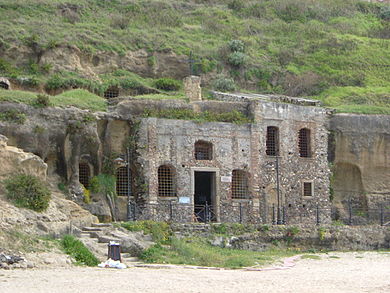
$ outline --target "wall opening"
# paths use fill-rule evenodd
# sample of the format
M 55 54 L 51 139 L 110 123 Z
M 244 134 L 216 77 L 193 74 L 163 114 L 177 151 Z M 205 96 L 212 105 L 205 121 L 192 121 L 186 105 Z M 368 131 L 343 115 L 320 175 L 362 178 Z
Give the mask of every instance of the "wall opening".
M 175 184 L 174 171 L 173 167 L 165 165 L 163 165 L 158 168 L 158 196 L 163 197 L 175 197 L 176 195 Z
M 9 85 L 8 84 L 4 82 L 0 82 L 0 88 L 7 90 L 9 89 Z
M 89 165 L 87 164 L 89 163 L 82 162 L 80 163 L 79 164 L 79 181 L 87 190 L 89 187 L 89 183 L 91 174 Z
M 299 148 L 299 153 L 300 157 L 311 157 L 311 135 L 310 130 L 306 128 L 303 128 L 299 130 L 299 140 L 298 144 Z
M 119 96 L 119 88 L 115 86 L 111 86 L 113 87 L 109 87 L 104 93 L 104 97 L 108 99 L 113 98 L 115 98 Z
M 195 144 L 195 159 L 198 160 L 212 160 L 212 143 L 204 141 L 197 141 Z
M 216 173 L 208 171 L 194 171 L 194 181 L 195 185 L 194 196 L 194 210 L 195 216 L 197 221 L 205 221 L 207 216 L 207 221 L 212 221 L 216 220 L 215 212 L 214 208 L 215 204 L 215 183 Z M 207 203 L 207 208 L 205 207 Z
M 278 128 L 273 126 L 269 126 L 268 128 L 267 126 L 266 148 L 266 154 L 269 156 L 278 156 L 279 154 L 279 130 Z
M 116 192 L 118 196 L 128 196 L 129 188 L 129 177 L 128 168 L 126 167 L 119 167 L 116 171 Z
M 312 182 L 303 182 L 303 196 L 308 197 L 313 196 L 313 186 Z
M 232 175 L 232 185 L 231 183 L 232 197 L 234 199 L 245 199 L 249 198 L 248 178 L 248 174 L 246 171 L 240 170 L 233 170 Z

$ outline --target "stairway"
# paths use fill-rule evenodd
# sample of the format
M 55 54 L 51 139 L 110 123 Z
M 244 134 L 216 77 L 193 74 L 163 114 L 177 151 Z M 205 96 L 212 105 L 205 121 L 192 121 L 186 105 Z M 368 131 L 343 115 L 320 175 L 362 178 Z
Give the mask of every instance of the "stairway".
M 81 228 L 83 229 L 77 234 L 78 238 L 84 245 L 88 247 L 93 254 L 102 262 L 107 261 L 108 249 L 108 245 L 110 241 L 114 241 L 120 244 L 120 240 L 109 236 L 108 232 L 112 232 L 118 229 L 109 223 L 95 223 L 90 226 Z M 126 253 L 121 253 L 122 264 L 123 263 L 128 267 L 132 267 L 142 263 L 138 257 L 134 257 Z

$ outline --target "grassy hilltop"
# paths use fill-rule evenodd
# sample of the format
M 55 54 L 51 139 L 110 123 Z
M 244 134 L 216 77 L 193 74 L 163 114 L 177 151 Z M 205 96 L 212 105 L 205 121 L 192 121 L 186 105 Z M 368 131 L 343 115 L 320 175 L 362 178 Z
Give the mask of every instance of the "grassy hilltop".
M 153 87 L 155 81 L 148 76 L 141 77 L 120 69 L 99 75 L 98 81 L 89 79 L 79 73 L 66 70 L 55 72 L 52 64 L 42 64 L 38 55 L 58 47 L 72 45 L 90 56 L 98 56 L 103 52 L 114 52 L 121 57 L 130 51 L 145 49 L 150 55 L 150 66 L 154 65 L 153 52 L 171 51 L 179 55 L 191 55 L 195 61 L 194 70 L 200 74 L 207 74 L 210 88 L 284 94 L 295 96 L 312 96 L 322 100 L 325 104 L 346 112 L 390 114 L 390 5 L 352 0 L 165 0 L 11 0 L 0 0 L 0 74 L 53 89 L 64 87 L 81 87 L 100 93 L 111 84 L 120 84 L 129 88 L 141 85 Z M 31 53 L 31 57 L 22 62 L 10 59 L 6 52 L 15 46 Z

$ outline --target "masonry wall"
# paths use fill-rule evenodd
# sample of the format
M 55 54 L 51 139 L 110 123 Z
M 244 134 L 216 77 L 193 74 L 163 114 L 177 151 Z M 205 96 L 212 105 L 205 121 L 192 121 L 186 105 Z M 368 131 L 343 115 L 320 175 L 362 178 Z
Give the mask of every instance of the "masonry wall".
M 193 221 L 194 187 L 193 171 L 214 171 L 216 175 L 216 195 L 214 203 L 218 221 L 227 222 L 250 222 L 256 223 L 273 221 L 273 207 L 277 208 L 276 159 L 279 164 L 280 193 L 279 202 L 281 209 L 283 207 L 290 223 L 299 222 L 314 222 L 317 208 L 321 209 L 323 221 L 327 222 L 330 218 L 329 185 L 329 170 L 327 162 L 327 131 L 326 127 L 327 113 L 323 108 L 259 101 L 251 101 L 249 107 L 255 120 L 253 124 L 237 125 L 230 123 L 199 123 L 188 121 L 151 118 L 142 119 L 140 131 L 140 154 L 144 163 L 144 176 L 148 179 L 149 193 L 149 208 L 155 210 L 147 213 L 156 215 L 166 210 L 170 201 L 170 207 L 178 221 Z M 169 198 L 158 198 L 158 167 L 162 165 L 170 165 L 175 169 L 177 197 Z M 249 199 L 231 199 L 231 182 L 225 182 L 235 169 L 247 171 L 249 175 Z M 275 126 L 279 128 L 280 146 L 280 155 L 276 157 L 266 155 L 266 135 L 268 126 Z M 312 157 L 308 158 L 299 158 L 298 141 L 298 133 L 301 128 L 310 128 L 311 134 Z M 213 143 L 213 160 L 194 160 L 194 145 L 199 139 Z M 313 183 L 313 196 L 303 198 L 302 187 L 305 181 Z M 185 204 L 179 204 L 179 197 L 185 197 L 191 200 Z

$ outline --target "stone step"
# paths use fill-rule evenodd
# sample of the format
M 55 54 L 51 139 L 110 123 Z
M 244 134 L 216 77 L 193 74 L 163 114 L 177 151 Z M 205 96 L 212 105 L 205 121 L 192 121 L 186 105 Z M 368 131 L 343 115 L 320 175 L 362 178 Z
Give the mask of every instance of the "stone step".
M 98 238 L 98 242 L 101 243 L 109 243 L 110 241 L 114 241 L 118 243 L 120 243 L 120 239 L 112 238 L 114 237 L 104 236 L 99 236 Z
M 92 223 L 91 226 L 94 227 L 112 227 L 112 224 L 110 223 Z
M 102 231 L 102 229 L 98 227 L 84 227 L 83 226 L 82 231 L 87 232 L 97 232 Z

